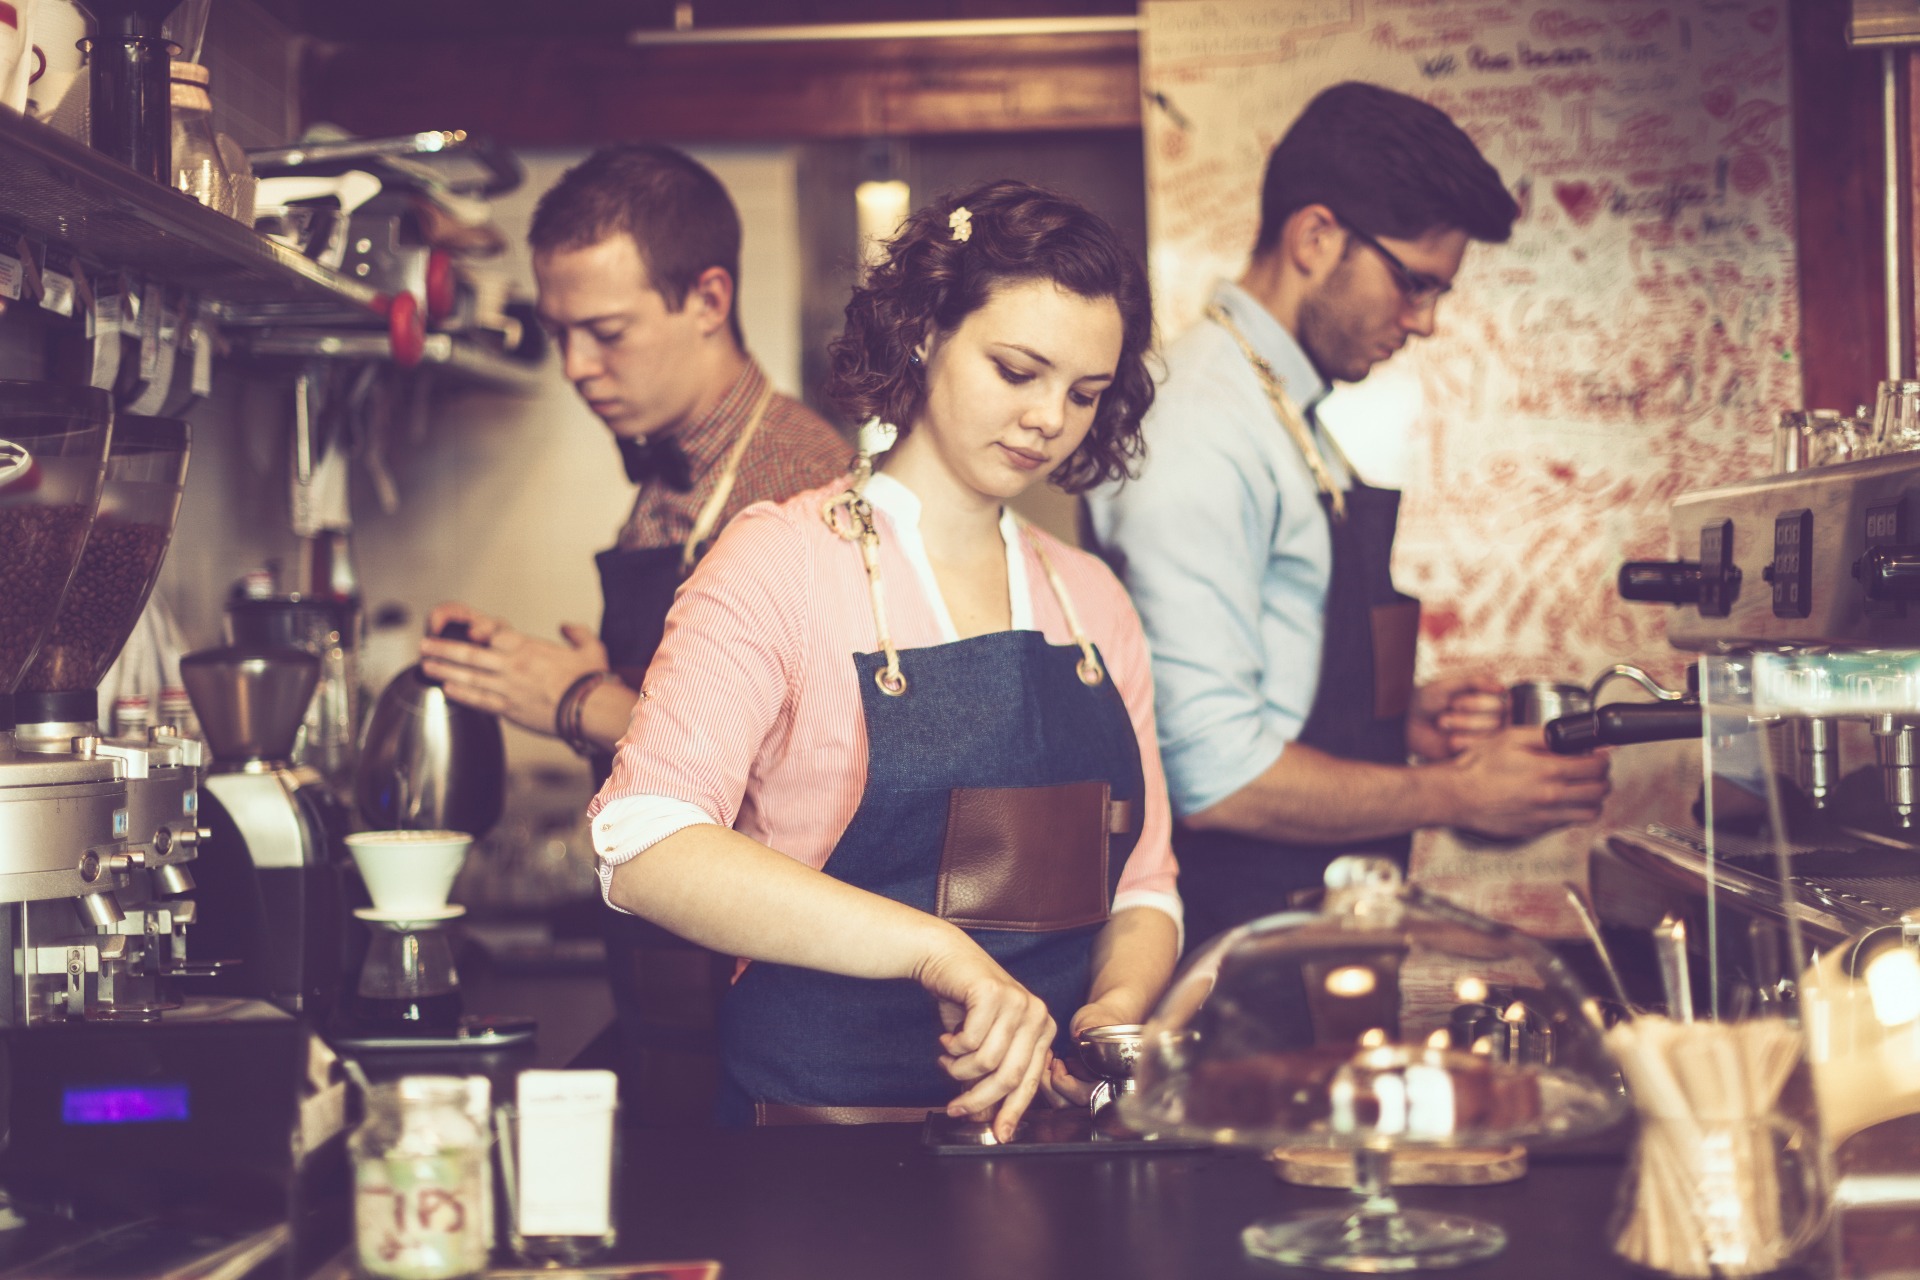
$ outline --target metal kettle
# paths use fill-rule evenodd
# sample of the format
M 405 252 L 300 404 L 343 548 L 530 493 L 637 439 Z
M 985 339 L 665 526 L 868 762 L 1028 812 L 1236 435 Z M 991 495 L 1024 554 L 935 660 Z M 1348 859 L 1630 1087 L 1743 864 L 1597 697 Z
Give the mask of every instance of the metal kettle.
M 417 663 L 398 674 L 382 693 L 368 723 L 355 776 L 355 797 L 361 817 L 375 829 L 441 829 L 465 832 L 479 839 L 501 816 L 505 786 L 505 754 L 501 726 L 494 715 L 451 701 L 439 681 L 429 678 Z M 455 622 L 442 629 L 443 638 L 467 640 L 467 625 Z

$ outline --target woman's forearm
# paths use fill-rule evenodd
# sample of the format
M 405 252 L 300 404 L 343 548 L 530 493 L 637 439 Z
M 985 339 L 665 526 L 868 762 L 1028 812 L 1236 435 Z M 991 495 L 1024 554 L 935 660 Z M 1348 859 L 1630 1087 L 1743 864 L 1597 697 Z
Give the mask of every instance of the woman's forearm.
M 827 876 L 728 828 L 703 823 L 676 832 L 614 870 L 609 895 L 611 902 L 689 940 L 725 954 L 859 977 L 920 979 L 923 968 L 937 956 L 974 945 L 955 927 L 935 917 Z
M 1089 1007 L 1097 1006 L 1103 1019 L 1116 1023 L 1144 1022 L 1170 980 L 1177 960 L 1178 934 L 1174 921 L 1166 913 L 1149 907 L 1134 907 L 1115 913 L 1096 938 L 1092 959 L 1092 980 L 1087 1001 Z M 1076 1017 L 1076 1032 L 1093 1023 Z

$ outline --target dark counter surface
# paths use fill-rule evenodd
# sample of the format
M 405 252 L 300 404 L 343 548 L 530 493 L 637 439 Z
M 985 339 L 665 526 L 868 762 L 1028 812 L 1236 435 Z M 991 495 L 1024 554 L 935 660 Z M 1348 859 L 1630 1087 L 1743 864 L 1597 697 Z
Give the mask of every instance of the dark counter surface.
M 727 1132 L 629 1129 L 623 1135 L 622 1236 L 614 1258 L 629 1261 L 713 1258 L 723 1263 L 723 1280 L 1019 1280 L 1026 1277 L 1102 1277 L 1177 1280 L 1245 1276 L 1326 1276 L 1251 1261 L 1241 1253 L 1240 1230 L 1266 1215 L 1341 1207 L 1355 1200 L 1351 1193 L 1288 1186 L 1256 1155 L 1233 1153 L 1098 1155 L 935 1156 L 924 1149 L 917 1126 L 815 1126 Z M 1497 1258 L 1456 1272 L 1473 1280 L 1574 1280 L 1635 1274 L 1609 1254 L 1603 1234 L 1622 1166 L 1618 1155 L 1536 1153 L 1530 1173 L 1515 1184 L 1485 1188 L 1408 1188 L 1398 1191 L 1403 1204 L 1478 1215 L 1507 1229 L 1509 1247 Z

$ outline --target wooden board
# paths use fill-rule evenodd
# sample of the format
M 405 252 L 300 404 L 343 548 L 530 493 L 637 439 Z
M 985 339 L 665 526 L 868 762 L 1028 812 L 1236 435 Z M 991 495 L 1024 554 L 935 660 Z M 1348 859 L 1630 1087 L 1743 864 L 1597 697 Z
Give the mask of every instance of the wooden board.
M 1389 1182 L 1395 1186 L 1484 1186 L 1516 1181 L 1527 1174 L 1527 1150 L 1518 1145 L 1499 1149 L 1406 1151 L 1394 1153 L 1389 1169 Z M 1299 1186 L 1349 1188 L 1355 1186 L 1354 1161 L 1352 1152 L 1310 1149 L 1292 1150 L 1282 1148 L 1273 1153 L 1274 1172 L 1282 1180 Z

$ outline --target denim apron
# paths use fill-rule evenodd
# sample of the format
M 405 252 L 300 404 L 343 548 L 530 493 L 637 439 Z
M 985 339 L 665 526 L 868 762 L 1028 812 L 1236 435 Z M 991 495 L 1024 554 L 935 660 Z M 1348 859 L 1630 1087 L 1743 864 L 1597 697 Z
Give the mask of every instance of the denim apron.
M 1145 787 L 1137 740 L 1126 708 L 1049 565 L 1046 573 L 1075 634 L 1075 644 L 1051 646 L 1038 631 L 1007 631 L 902 652 L 893 648 L 876 598 L 881 651 L 852 655 L 869 743 L 868 779 L 859 806 L 823 869 L 836 879 L 954 922 L 1048 1007 L 1059 1029 L 1055 1054 L 1068 1052 L 1068 1023 L 1090 992 L 1092 947 L 1135 841 Z M 758 961 L 747 966 L 723 1003 L 721 1026 L 724 1084 L 716 1117 L 721 1123 L 749 1124 L 755 1102 L 800 1107 L 941 1107 L 962 1090 L 938 1065 L 940 1021 L 934 999 L 914 981 L 853 978 Z M 877 592 L 877 540 L 865 501 L 851 492 L 840 500 L 864 553 Z
M 1307 421 L 1225 313 L 1216 306 L 1208 316 L 1231 332 L 1258 375 L 1278 418 L 1313 470 L 1329 525 L 1332 551 L 1319 677 L 1309 714 L 1297 741 L 1338 758 L 1387 765 L 1407 764 L 1406 720 L 1412 689 L 1420 602 L 1396 589 L 1389 570 L 1401 494 L 1355 481 L 1343 492 L 1335 486 L 1313 443 Z M 1339 855 L 1358 854 L 1391 857 L 1405 870 L 1412 837 L 1404 834 L 1342 844 L 1280 842 L 1231 832 L 1197 830 L 1181 825 L 1174 830 L 1190 953 L 1224 930 L 1291 907 L 1295 894 L 1321 887 L 1326 866 Z
M 647 921 L 618 912 L 599 912 L 619 1044 L 619 1066 L 630 1112 L 651 1120 L 699 1120 L 717 1077 L 717 1050 L 711 1027 L 687 1019 L 687 1006 L 714 1005 L 724 984 L 728 962 Z M 604 600 L 599 636 L 607 651 L 609 666 L 630 688 L 638 689 L 663 636 L 664 622 L 677 591 L 714 529 L 737 480 L 741 458 L 766 416 L 773 392 L 770 383 L 727 453 L 716 488 L 703 505 L 685 544 L 658 548 L 608 549 L 595 556 Z M 668 970 L 685 976 L 709 973 L 708 989 L 691 1003 L 671 984 L 648 976 Z M 595 751 L 590 758 L 596 790 L 611 773 L 612 755 Z M 675 1107 L 663 1097 L 669 1090 L 684 1094 L 685 1108 Z M 654 1115 L 649 1107 L 668 1106 L 673 1114 Z M 672 1081 L 671 1089 L 661 1083 L 662 1072 Z

